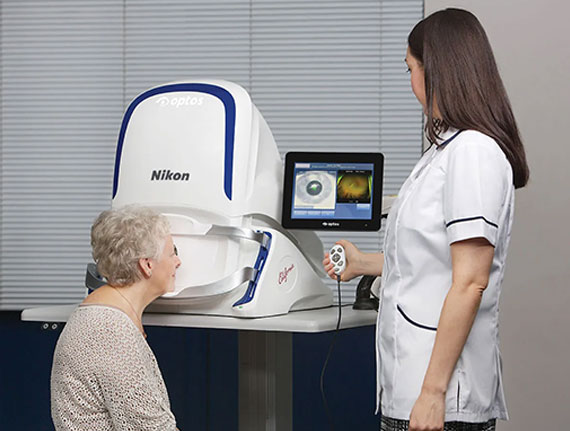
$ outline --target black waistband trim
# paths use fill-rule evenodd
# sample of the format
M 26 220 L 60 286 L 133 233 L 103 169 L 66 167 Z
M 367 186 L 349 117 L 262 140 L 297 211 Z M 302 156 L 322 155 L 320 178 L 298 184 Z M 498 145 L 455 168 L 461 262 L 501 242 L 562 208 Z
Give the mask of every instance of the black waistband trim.
M 458 223 L 471 221 L 481 219 L 486 223 L 496 228 L 500 227 L 496 224 L 486 219 L 485 217 L 481 216 L 477 216 L 473 217 L 466 218 L 460 219 L 458 219 L 451 221 L 446 224 L 446 228 L 454 224 Z
M 414 321 L 406 315 L 402 309 L 399 305 L 397 305 L 397 309 L 401 314 L 404 318 L 406 320 L 411 324 L 420 328 L 433 331 L 437 331 L 437 327 L 432 327 L 421 324 Z

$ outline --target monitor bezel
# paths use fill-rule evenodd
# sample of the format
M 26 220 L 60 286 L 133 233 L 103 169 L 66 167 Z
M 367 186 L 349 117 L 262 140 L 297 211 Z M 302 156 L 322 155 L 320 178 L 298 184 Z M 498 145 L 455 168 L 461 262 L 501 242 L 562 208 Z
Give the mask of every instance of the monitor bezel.
M 384 157 L 382 153 L 321 152 L 288 152 L 285 157 L 284 182 L 282 208 L 282 227 L 289 229 L 304 229 L 328 231 L 379 231 L 381 224 L 381 213 L 383 178 Z M 291 217 L 292 201 L 294 182 L 294 173 L 295 163 L 373 163 L 374 169 L 372 203 L 372 219 L 337 219 L 333 218 L 327 219 L 320 218 L 316 219 L 295 219 Z

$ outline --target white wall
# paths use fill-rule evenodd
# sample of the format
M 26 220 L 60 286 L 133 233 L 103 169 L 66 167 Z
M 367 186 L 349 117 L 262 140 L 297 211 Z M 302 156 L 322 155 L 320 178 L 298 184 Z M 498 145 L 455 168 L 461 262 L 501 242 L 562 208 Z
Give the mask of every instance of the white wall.
M 501 340 L 506 391 L 511 420 L 497 425 L 500 431 L 570 430 L 570 167 L 570 142 L 567 131 L 570 120 L 570 34 L 569 30 L 570 3 L 562 0 L 527 1 L 515 0 L 467 0 L 461 1 L 425 0 L 425 15 L 446 7 L 460 7 L 471 11 L 480 19 L 488 34 L 520 128 L 531 170 L 531 181 L 527 187 L 517 191 L 515 221 L 501 303 Z

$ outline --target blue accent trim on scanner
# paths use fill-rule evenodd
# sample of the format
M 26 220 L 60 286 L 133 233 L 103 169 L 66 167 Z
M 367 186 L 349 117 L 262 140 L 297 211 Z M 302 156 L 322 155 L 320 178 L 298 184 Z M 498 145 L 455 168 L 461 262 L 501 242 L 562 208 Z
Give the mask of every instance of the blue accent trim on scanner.
M 257 270 L 254 280 L 250 281 L 246 292 L 242 298 L 233 304 L 233 307 L 243 305 L 252 301 L 254 297 L 256 291 L 257 285 L 266 261 L 271 246 L 272 236 L 270 232 L 262 232 L 269 237 L 266 247 L 261 244 L 254 268 Z
M 206 93 L 214 96 L 220 99 L 224 105 L 226 117 L 225 132 L 224 178 L 224 192 L 230 201 L 232 197 L 233 162 L 235 131 L 235 124 L 236 110 L 235 101 L 232 95 L 225 89 L 216 85 L 206 84 L 185 83 L 181 84 L 171 84 L 151 89 L 140 95 L 130 104 L 124 116 L 120 131 L 116 153 L 113 184 L 113 192 L 112 197 L 114 198 L 117 192 L 122 150 L 124 140 L 128 123 L 134 111 L 139 104 L 146 99 L 155 95 L 165 93 L 183 91 L 189 91 Z

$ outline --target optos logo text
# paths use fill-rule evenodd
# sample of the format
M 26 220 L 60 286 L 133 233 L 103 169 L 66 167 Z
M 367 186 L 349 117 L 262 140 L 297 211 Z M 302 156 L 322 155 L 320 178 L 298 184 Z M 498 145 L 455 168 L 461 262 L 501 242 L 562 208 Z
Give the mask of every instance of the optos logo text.
M 157 104 L 162 107 L 167 106 L 172 106 L 178 108 L 184 106 L 202 106 L 204 97 L 186 96 L 176 97 L 160 96 L 156 101 Z

